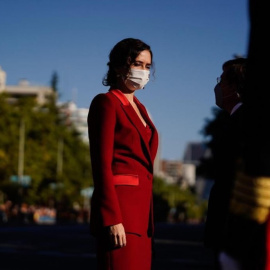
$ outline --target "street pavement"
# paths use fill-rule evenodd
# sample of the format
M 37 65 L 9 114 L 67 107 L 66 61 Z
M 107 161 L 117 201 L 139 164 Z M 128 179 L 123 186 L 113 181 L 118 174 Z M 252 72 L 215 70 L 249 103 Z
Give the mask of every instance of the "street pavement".
M 65 225 L 34 225 L 12 226 L 0 226 L 0 270 L 72 270 L 96 270 L 95 242 L 94 239 L 89 233 L 89 224 L 67 224 Z M 202 243 L 203 229 L 203 225 L 172 224 L 162 223 L 157 223 L 155 229 L 155 255 L 153 261 L 153 270 L 213 270 L 213 256 L 210 250 L 205 249 Z

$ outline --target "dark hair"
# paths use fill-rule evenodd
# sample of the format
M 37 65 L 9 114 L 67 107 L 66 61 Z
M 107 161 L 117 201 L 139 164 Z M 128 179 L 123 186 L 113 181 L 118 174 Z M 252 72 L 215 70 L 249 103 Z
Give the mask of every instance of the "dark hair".
M 127 38 L 122 40 L 115 45 L 111 51 L 109 55 L 109 61 L 107 64 L 108 68 L 109 68 L 107 73 L 104 77 L 102 82 L 104 86 L 116 86 L 117 80 L 118 75 L 116 69 L 120 69 L 120 68 L 124 69 L 128 73 L 130 67 L 135 61 L 137 57 L 142 51 L 146 50 L 150 51 L 152 63 L 153 65 L 153 55 L 150 46 L 138 39 L 131 38 Z
M 236 85 L 237 89 L 237 91 L 241 97 L 244 92 L 244 90 L 246 86 L 246 78 L 247 62 L 247 58 L 245 58 L 239 57 L 225 62 L 222 67 L 223 70 L 226 69 L 226 80 L 228 83 Z

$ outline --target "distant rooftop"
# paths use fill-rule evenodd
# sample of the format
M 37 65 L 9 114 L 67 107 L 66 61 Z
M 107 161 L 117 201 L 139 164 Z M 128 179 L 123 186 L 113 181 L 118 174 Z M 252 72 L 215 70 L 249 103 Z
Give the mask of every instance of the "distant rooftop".
M 184 153 L 183 160 L 183 162 L 196 163 L 197 163 L 201 160 L 200 159 L 204 154 L 206 149 L 204 143 L 200 142 L 190 142 L 189 144 L 188 142 L 186 149 Z

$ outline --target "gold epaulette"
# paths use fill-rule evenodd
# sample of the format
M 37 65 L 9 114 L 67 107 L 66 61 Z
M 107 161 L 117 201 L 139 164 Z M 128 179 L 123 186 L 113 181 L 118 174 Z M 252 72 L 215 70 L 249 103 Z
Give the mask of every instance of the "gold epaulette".
M 236 178 L 235 184 L 232 193 L 232 197 L 230 203 L 230 212 L 234 214 L 239 215 L 244 217 L 255 221 L 261 224 L 267 221 L 270 209 L 270 177 L 253 177 L 243 174 L 244 173 L 239 173 Z

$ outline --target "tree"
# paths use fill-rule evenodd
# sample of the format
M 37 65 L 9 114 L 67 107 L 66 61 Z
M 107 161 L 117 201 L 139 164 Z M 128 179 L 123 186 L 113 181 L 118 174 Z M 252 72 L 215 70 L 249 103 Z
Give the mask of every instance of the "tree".
M 189 189 L 182 190 L 178 185 L 174 184 L 168 184 L 161 178 L 155 177 L 153 182 L 154 204 L 154 215 L 156 221 L 167 221 L 169 216 L 170 210 L 174 210 L 174 221 L 182 221 L 184 222 L 193 219 L 202 220 L 204 217 L 206 206 L 205 202 L 198 202 L 195 194 Z
M 92 184 L 91 173 L 91 166 L 89 154 L 89 146 L 83 142 L 75 128 L 71 125 L 67 126 L 58 108 L 51 103 L 40 106 L 32 98 L 20 98 L 16 104 L 8 104 L 5 94 L 0 94 L 0 113 L 6 117 L 0 117 L 0 126 L 1 130 L 0 137 L 0 189 L 4 192 L 6 197 L 16 202 L 20 202 L 23 198 L 25 202 L 37 204 L 48 204 L 52 199 L 59 203 L 65 199 L 65 206 L 70 208 L 74 201 L 81 202 L 83 199 L 80 194 L 80 190 Z M 11 182 L 10 177 L 18 174 L 19 124 L 22 118 L 24 120 L 25 126 L 24 175 L 31 175 L 31 184 L 27 187 L 23 187 L 23 193 L 13 192 L 19 188 L 18 184 Z M 57 167 L 59 148 L 59 140 L 63 143 L 62 159 L 63 163 L 61 174 L 57 174 Z
M 56 71 L 54 71 L 52 75 L 51 82 L 51 87 L 56 94 L 58 91 L 58 75 Z

